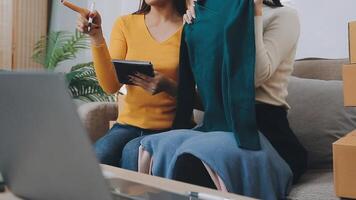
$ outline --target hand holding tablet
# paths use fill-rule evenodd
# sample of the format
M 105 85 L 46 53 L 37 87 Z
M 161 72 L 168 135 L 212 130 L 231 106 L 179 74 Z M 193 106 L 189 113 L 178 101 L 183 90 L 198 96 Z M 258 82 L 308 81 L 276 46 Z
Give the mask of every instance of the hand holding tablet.
M 129 85 L 133 85 L 133 84 L 130 80 L 130 76 L 136 76 L 136 74 L 142 74 L 150 77 L 154 77 L 155 76 L 153 68 L 153 65 L 149 62 L 141 61 L 137 61 L 117 60 L 113 60 L 113 63 L 115 67 L 117 75 L 118 78 L 120 83 Z
M 138 61 L 114 60 L 113 62 L 115 67 L 118 79 L 120 83 L 128 85 L 132 85 L 140 87 L 151 94 L 151 95 L 155 95 L 160 93 L 165 92 L 172 97 L 176 97 L 177 87 L 177 83 L 172 79 L 157 71 L 154 71 L 153 66 L 150 62 Z

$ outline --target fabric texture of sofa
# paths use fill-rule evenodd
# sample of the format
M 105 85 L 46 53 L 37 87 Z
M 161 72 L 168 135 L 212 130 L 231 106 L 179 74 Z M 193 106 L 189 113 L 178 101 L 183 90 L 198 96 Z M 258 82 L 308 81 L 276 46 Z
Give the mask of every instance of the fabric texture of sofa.
M 305 147 L 309 154 L 309 169 L 306 174 L 302 177 L 299 183 L 293 186 L 289 199 L 296 200 L 329 200 L 340 199 L 335 196 L 333 181 L 332 164 L 332 143 L 356 128 L 356 108 L 345 108 L 343 104 L 342 65 L 349 61 L 345 59 L 335 60 L 313 59 L 296 61 L 293 76 L 290 80 L 288 102 L 292 107 L 288 115 L 291 127 L 301 142 Z M 105 134 L 109 128 L 109 121 L 116 120 L 118 113 L 117 103 L 90 103 L 79 106 L 79 114 L 88 133 L 93 142 Z M 203 113 L 196 110 L 194 119 L 198 122 L 202 120 Z

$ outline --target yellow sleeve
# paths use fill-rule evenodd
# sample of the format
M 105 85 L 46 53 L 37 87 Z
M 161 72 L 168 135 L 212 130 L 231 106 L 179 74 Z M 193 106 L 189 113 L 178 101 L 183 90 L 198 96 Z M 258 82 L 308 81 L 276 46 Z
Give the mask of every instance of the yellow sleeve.
M 116 22 L 111 33 L 110 44 L 108 49 L 106 43 L 96 46 L 92 45 L 92 53 L 95 71 L 100 85 L 106 93 L 112 94 L 117 92 L 123 86 L 119 82 L 117 78 L 116 72 L 113 64 L 112 63 L 112 59 L 125 59 L 127 50 L 127 44 L 125 36 L 123 32 L 124 25 L 122 20 L 120 17 Z

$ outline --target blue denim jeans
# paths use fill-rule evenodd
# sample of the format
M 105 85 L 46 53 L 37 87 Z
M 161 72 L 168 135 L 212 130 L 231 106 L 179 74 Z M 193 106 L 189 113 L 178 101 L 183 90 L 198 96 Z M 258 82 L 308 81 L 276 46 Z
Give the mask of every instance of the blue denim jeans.
M 143 129 L 136 127 L 128 125 L 118 124 L 117 122 L 108 132 L 108 133 L 97 141 L 94 146 L 97 157 L 100 163 L 117 167 L 125 166 L 128 169 L 137 170 L 138 154 L 138 148 L 140 144 L 141 139 L 145 136 L 165 131 L 156 131 Z M 135 140 L 127 147 L 125 147 L 131 140 Z M 123 152 L 124 148 L 125 148 L 125 159 L 123 159 Z
M 148 135 L 146 135 L 134 139 L 127 143 L 123 150 L 122 157 L 121 168 L 134 171 L 138 171 L 138 160 L 139 148 L 141 144 L 141 140 L 145 137 Z

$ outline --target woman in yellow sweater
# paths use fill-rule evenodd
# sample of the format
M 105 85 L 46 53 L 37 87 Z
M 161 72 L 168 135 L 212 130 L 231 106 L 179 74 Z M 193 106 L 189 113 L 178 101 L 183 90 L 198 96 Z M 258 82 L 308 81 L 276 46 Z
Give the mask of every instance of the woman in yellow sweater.
M 124 147 L 129 141 L 142 136 L 165 131 L 170 129 L 175 116 L 176 102 L 177 79 L 179 60 L 179 53 L 183 20 L 182 17 L 186 10 L 186 6 L 185 1 L 179 0 L 143 0 L 140 10 L 133 14 L 121 17 L 116 21 L 112 30 L 109 48 L 106 46 L 101 27 L 101 19 L 100 14 L 96 11 L 85 16 L 82 15 L 78 17 L 77 29 L 80 31 L 89 35 L 91 39 L 93 60 L 99 82 L 104 91 L 108 93 L 117 93 L 123 85 L 119 83 L 111 59 L 132 60 L 149 61 L 154 65 L 155 77 L 153 78 L 140 74 L 130 77 L 135 86 L 126 85 L 127 93 L 125 98 L 122 112 L 120 112 L 117 122 L 107 134 L 96 142 L 95 147 L 97 156 L 101 163 L 110 165 L 120 167 L 122 151 Z M 88 17 L 94 18 L 89 32 L 88 30 Z

